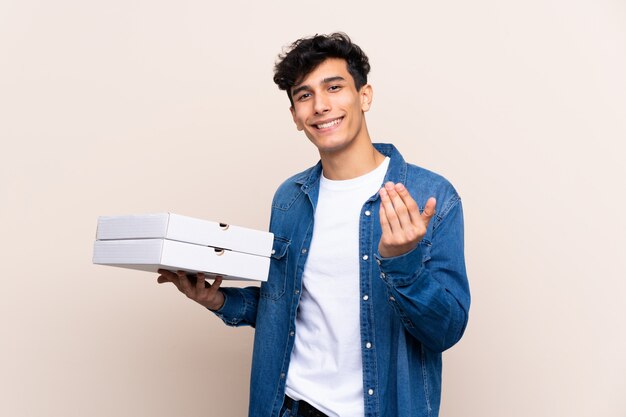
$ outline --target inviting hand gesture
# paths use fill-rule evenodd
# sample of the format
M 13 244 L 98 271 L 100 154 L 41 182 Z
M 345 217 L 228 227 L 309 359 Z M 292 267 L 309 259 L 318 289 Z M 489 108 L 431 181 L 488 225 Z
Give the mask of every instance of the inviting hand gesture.
M 428 225 L 435 212 L 436 202 L 434 197 L 429 198 L 422 213 L 420 215 L 419 207 L 406 188 L 400 183 L 387 182 L 379 192 L 381 198 L 380 211 L 380 219 L 382 234 L 379 244 L 379 252 L 382 257 L 393 257 L 407 253 L 416 247 L 426 233 Z

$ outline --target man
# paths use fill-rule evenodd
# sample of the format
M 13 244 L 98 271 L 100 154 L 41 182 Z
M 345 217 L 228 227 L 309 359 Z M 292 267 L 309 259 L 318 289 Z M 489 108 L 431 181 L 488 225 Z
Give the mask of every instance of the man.
M 201 273 L 195 285 L 182 273 L 161 272 L 158 282 L 172 282 L 189 297 L 215 312 L 225 323 L 233 326 L 250 325 L 256 328 L 252 365 L 249 416 L 264 416 L 437 416 L 441 389 L 441 353 L 459 341 L 467 324 L 470 298 L 463 253 L 463 223 L 461 201 L 453 187 L 442 177 L 406 162 L 392 145 L 372 144 L 364 117 L 372 102 L 372 88 L 367 82 L 369 59 L 345 34 L 336 33 L 297 40 L 276 65 L 274 81 L 288 94 L 293 121 L 319 151 L 320 163 L 288 179 L 279 187 L 273 200 L 270 227 L 275 236 L 269 279 L 259 287 L 221 288 L 219 277 L 209 286 Z

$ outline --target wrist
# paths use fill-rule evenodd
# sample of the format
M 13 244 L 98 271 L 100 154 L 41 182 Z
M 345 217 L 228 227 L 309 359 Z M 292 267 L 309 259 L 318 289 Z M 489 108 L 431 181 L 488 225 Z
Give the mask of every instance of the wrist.
M 223 306 L 225 302 L 225 297 L 221 290 L 218 290 L 216 294 L 215 299 L 211 301 L 213 302 L 207 303 L 206 302 L 205 307 L 212 311 L 216 311 L 220 310 Z
M 379 245 L 378 252 L 382 258 L 390 258 L 400 256 L 410 252 L 417 247 L 417 243 L 410 243 L 412 244 L 398 246 L 388 247 L 383 245 Z

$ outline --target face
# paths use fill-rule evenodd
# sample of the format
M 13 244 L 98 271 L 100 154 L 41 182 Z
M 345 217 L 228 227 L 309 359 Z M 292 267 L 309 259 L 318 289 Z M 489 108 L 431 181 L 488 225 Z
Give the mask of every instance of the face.
M 291 93 L 294 105 L 291 109 L 292 117 L 299 131 L 303 131 L 322 155 L 344 150 L 352 146 L 370 142 L 366 126 L 364 114 L 370 108 L 372 97 L 372 91 L 371 86 L 365 85 L 357 92 L 352 76 L 348 73 L 346 60 L 332 58 L 324 61 L 310 73 L 298 84 L 291 88 Z

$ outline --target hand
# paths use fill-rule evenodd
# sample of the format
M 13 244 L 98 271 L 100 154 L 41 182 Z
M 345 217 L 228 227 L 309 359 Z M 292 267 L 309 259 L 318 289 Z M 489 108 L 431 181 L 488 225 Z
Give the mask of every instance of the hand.
M 167 282 L 171 282 L 183 293 L 189 298 L 197 302 L 210 310 L 219 310 L 223 305 L 225 299 L 223 293 L 219 289 L 222 282 L 222 277 L 216 275 L 213 284 L 209 284 L 205 279 L 204 273 L 197 273 L 196 283 L 192 283 L 183 270 L 176 273 L 159 268 L 158 273 L 160 274 L 157 280 L 159 284 Z
M 429 222 L 435 213 L 436 201 L 434 197 L 429 198 L 422 213 L 419 212 L 419 207 L 406 188 L 400 183 L 387 182 L 379 192 L 381 198 L 380 211 L 380 219 L 382 234 L 379 244 L 379 254 L 384 258 L 402 255 L 414 249 L 425 236 Z

